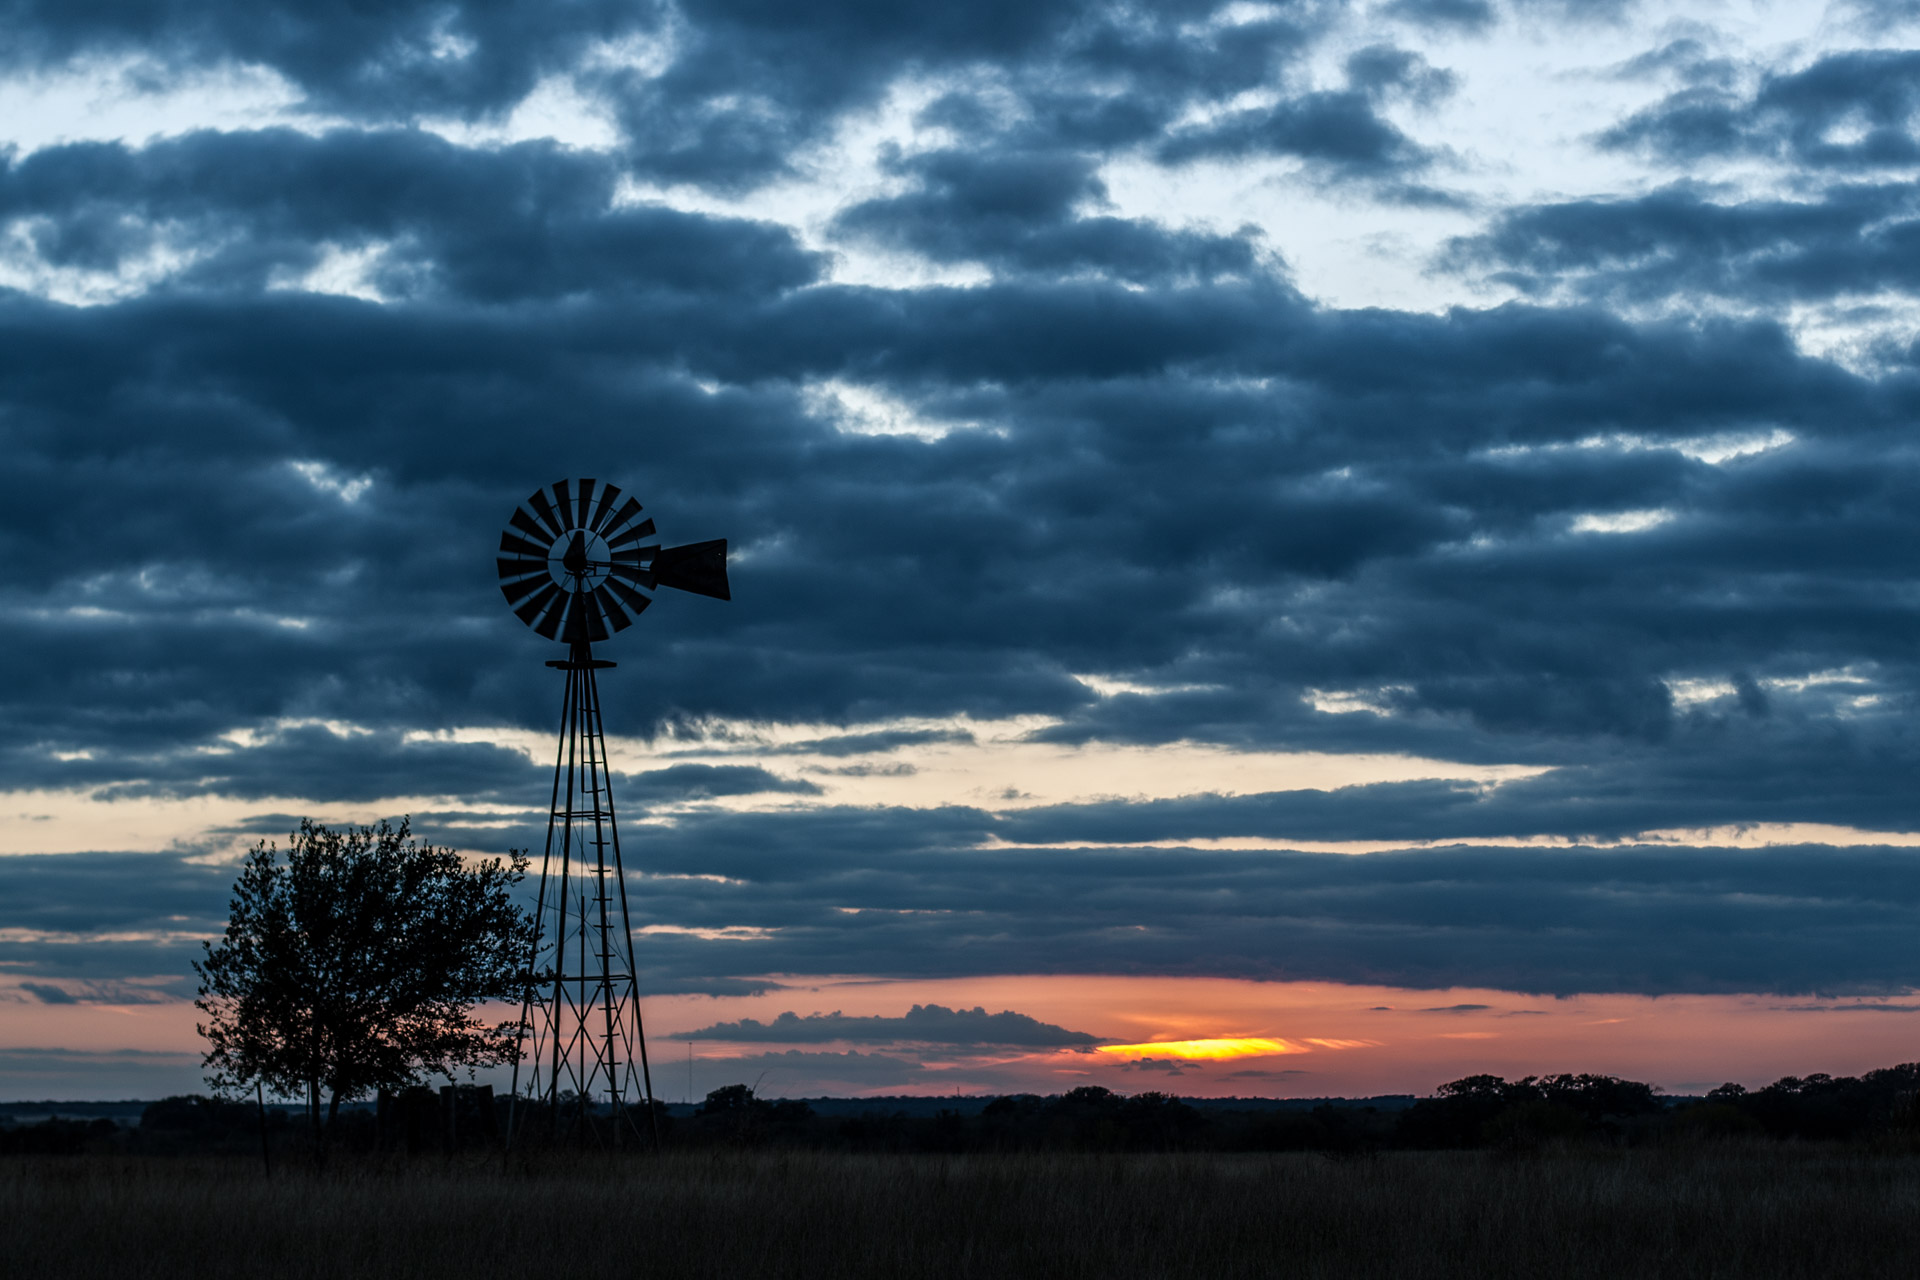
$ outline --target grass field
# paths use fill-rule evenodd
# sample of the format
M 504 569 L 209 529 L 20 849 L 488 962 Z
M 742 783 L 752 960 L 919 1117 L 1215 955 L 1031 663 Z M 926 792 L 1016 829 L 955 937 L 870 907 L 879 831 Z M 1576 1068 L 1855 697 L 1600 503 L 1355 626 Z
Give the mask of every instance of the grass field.
M 861 1156 L 740 1152 L 509 1165 L 494 1161 L 337 1164 L 325 1172 L 279 1169 L 270 1181 L 244 1160 L 94 1157 L 0 1161 L 0 1272 L 10 1276 L 211 1280 L 216 1277 L 729 1277 L 1268 1277 L 1823 1277 L 1920 1275 L 1920 1157 L 1770 1144 L 1682 1150 L 1593 1150 L 1527 1155 L 1401 1152 L 1338 1161 L 1319 1156 Z

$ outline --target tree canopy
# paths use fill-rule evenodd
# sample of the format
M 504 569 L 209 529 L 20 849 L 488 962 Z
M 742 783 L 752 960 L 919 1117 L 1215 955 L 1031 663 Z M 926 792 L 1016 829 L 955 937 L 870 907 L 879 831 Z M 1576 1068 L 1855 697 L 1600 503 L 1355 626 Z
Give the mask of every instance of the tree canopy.
M 283 1096 L 304 1096 L 317 1131 L 323 1093 L 330 1122 L 340 1103 L 380 1088 L 399 1088 L 420 1078 L 511 1059 L 516 1020 L 489 1025 L 476 1015 L 482 1001 L 518 999 L 532 949 L 533 921 L 513 897 L 529 863 L 523 852 L 470 864 L 453 850 L 416 842 L 407 820 L 337 831 L 304 819 L 285 852 L 263 840 L 249 853 L 235 884 L 225 936 L 196 963 L 208 1079 L 219 1090 L 245 1089 L 257 1081 Z

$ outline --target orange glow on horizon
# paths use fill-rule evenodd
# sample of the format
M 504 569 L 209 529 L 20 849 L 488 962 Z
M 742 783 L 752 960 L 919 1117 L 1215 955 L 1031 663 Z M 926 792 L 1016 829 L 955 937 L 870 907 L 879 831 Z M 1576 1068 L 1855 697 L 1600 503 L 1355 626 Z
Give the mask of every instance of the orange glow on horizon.
M 1189 1060 L 1226 1060 L 1249 1057 L 1302 1053 L 1310 1051 L 1305 1045 L 1281 1039 L 1240 1037 L 1236 1038 L 1207 1038 L 1134 1044 L 1097 1046 L 1095 1052 L 1129 1059 L 1150 1058 L 1167 1058 Z
M 654 1081 L 667 1097 L 696 1101 L 714 1088 L 744 1082 L 768 1097 L 1053 1094 L 1088 1083 L 1130 1092 L 1157 1089 L 1194 1097 L 1427 1095 L 1442 1082 L 1484 1072 L 1511 1078 L 1567 1071 L 1597 1072 L 1657 1084 L 1676 1094 L 1700 1094 L 1730 1080 L 1755 1089 L 1787 1075 L 1852 1075 L 1916 1058 L 1912 1018 L 1889 1016 L 1919 1003 L 1920 991 L 1879 998 L 1784 997 L 1760 994 L 1650 996 L 1604 993 L 1560 997 L 1478 988 L 1422 989 L 1214 978 L 1027 975 L 921 980 L 875 979 L 857 975 L 772 975 L 765 990 L 751 995 L 662 994 L 646 1000 L 648 1029 L 656 1039 L 750 1018 L 770 1024 L 783 1012 L 897 1019 L 915 1003 L 1014 1012 L 1096 1041 L 1054 1046 L 736 1040 L 721 1034 L 652 1046 L 672 1065 Z M 19 1062 L 0 1082 L 0 1099 L 151 1097 L 202 1090 L 195 1008 L 186 1000 L 126 1006 L 43 1002 L 0 969 L 0 1039 Z M 86 1058 L 84 1076 L 68 1057 Z

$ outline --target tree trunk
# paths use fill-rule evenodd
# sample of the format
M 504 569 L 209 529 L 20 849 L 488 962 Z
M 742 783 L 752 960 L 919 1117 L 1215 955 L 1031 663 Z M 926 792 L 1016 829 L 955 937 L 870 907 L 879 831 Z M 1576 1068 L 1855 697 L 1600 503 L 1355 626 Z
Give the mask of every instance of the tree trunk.
M 309 1077 L 308 1109 L 313 1145 L 313 1157 L 316 1165 L 324 1164 L 325 1142 L 320 1111 L 320 1080 L 316 1077 Z

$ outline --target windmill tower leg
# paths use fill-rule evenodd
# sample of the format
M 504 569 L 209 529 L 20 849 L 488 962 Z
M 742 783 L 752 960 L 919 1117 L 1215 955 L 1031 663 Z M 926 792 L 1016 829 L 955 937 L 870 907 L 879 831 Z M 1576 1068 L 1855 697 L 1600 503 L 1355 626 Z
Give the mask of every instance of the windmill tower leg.
M 523 998 L 508 1123 L 508 1147 L 531 1140 L 537 1128 L 554 1144 L 571 1139 L 583 1145 L 626 1146 L 630 1140 L 658 1141 L 625 882 L 597 684 L 597 671 L 616 664 L 593 658 L 589 640 L 574 640 L 568 660 L 548 663 L 567 672 L 536 918 L 535 955 Z M 631 1111 L 645 1105 L 649 1124 L 643 1135 Z M 593 1108 L 602 1099 L 608 1110 L 608 1124 L 597 1125 Z

